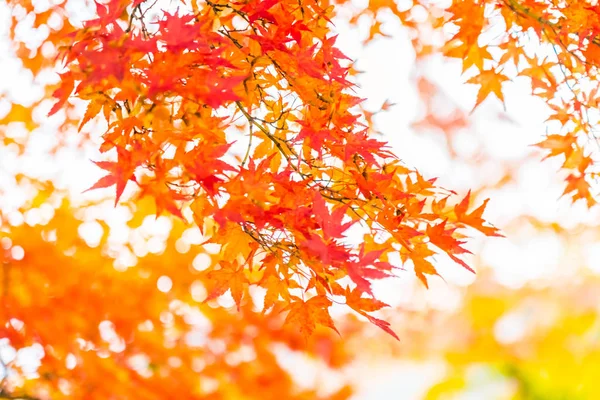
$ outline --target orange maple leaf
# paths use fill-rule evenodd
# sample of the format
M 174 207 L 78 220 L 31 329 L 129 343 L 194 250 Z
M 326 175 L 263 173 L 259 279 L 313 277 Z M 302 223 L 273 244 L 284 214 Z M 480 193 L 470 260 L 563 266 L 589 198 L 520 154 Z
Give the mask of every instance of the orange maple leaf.
M 242 298 L 245 290 L 248 284 L 248 280 L 244 272 L 244 268 L 235 262 L 221 261 L 219 269 L 214 269 L 207 273 L 208 282 L 210 285 L 208 295 L 205 301 L 213 300 L 219 297 L 229 291 L 235 302 L 238 309 L 239 310 Z
M 372 323 L 380 328 L 398 340 L 400 339 L 395 332 L 390 327 L 390 323 L 367 314 L 367 312 L 371 312 L 379 310 L 384 307 L 389 307 L 389 305 L 379 300 L 372 298 L 368 298 L 362 297 L 362 292 L 356 289 L 350 290 L 347 286 L 346 291 L 346 304 L 361 315 L 367 318 Z
M 285 320 L 284 324 L 300 331 L 303 336 L 307 338 L 312 335 L 318 325 L 322 325 L 330 328 L 339 334 L 327 309 L 331 306 L 331 301 L 325 296 L 316 296 L 306 301 L 294 296 L 290 296 L 294 300 L 289 307 L 289 312 Z
M 476 84 L 480 85 L 480 88 L 478 92 L 476 103 L 472 111 L 472 112 L 492 93 L 494 93 L 498 99 L 504 103 L 504 97 L 502 91 L 502 83 L 508 80 L 508 77 L 493 70 L 486 70 L 474 76 L 467 81 L 467 83 Z
M 471 192 L 470 190 L 462 201 L 454 207 L 454 211 L 458 220 L 466 225 L 476 229 L 488 236 L 496 236 L 503 237 L 497 228 L 490 226 L 485 226 L 486 221 L 481 217 L 488 203 L 489 199 L 484 200 L 483 204 L 469 214 L 467 212 L 469 205 Z

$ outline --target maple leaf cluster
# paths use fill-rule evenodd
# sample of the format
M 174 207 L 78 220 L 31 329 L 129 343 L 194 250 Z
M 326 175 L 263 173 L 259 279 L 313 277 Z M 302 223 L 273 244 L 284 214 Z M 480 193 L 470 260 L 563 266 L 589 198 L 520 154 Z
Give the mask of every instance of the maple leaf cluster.
M 575 201 L 582 200 L 590 208 L 597 203 L 598 189 L 594 187 L 598 176 L 597 164 L 598 154 L 597 124 L 600 120 L 598 112 L 598 71 L 600 56 L 600 22 L 598 5 L 594 1 L 504 0 L 453 1 L 448 5 L 426 1 L 414 1 L 412 7 L 406 7 L 393 1 L 370 1 L 368 7 L 357 7 L 349 22 L 355 23 L 365 15 L 370 16 L 370 30 L 365 43 L 387 36 L 382 30 L 381 17 L 389 11 L 399 20 L 411 40 L 418 62 L 425 64 L 432 56 L 439 55 L 460 61 L 466 82 L 479 87 L 473 111 L 492 95 L 501 101 L 506 108 L 503 88 L 514 83 L 528 83 L 533 94 L 550 107 L 547 120 L 548 134 L 544 141 L 534 144 L 545 153 L 546 158 L 556 158 L 566 183 L 564 195 Z M 458 123 L 462 120 L 441 121 L 439 115 L 429 115 L 425 121 L 433 122 L 447 131 L 449 122 Z
M 463 71 L 473 75 L 467 82 L 479 85 L 476 108 L 492 93 L 504 103 L 502 87 L 509 82 L 518 82 L 524 78 L 530 82 L 532 94 L 544 100 L 550 107 L 547 138 L 536 145 L 546 153 L 546 158 L 553 157 L 562 158 L 561 169 L 566 173 L 564 195 L 571 197 L 573 201 L 584 200 L 589 208 L 597 203 L 592 183 L 597 179 L 598 172 L 594 161 L 597 157 L 597 145 L 596 126 L 599 120 L 598 109 L 598 64 L 600 52 L 598 7 L 587 1 L 566 2 L 515 0 L 494 1 L 477 1 L 477 8 L 469 1 L 455 1 L 447 10 L 449 16 L 443 24 L 455 33 L 440 50 L 444 55 L 462 59 Z M 498 37 L 491 39 L 485 37 L 485 32 L 502 24 L 505 28 Z
M 91 189 L 115 186 L 117 203 L 128 185 L 137 185 L 136 198 L 153 198 L 157 215 L 164 213 L 195 221 L 206 241 L 220 248 L 208 271 L 210 300 L 229 292 L 239 309 L 246 300 L 249 285 L 266 288 L 264 311 L 287 309 L 287 324 L 297 325 L 309 336 L 319 324 L 336 329 L 328 311 L 333 302 L 345 304 L 394 336 L 389 324 L 369 314 L 387 305 L 373 297 L 372 281 L 394 276 L 405 265 L 412 265 L 418 277 L 427 285 L 426 274 L 437 274 L 430 258 L 439 251 L 473 271 L 459 256 L 467 253 L 460 228 L 473 227 L 488 235 L 498 235 L 496 229 L 484 224 L 483 206 L 468 214 L 469 195 L 453 207 L 445 205 L 451 194 L 400 163 L 384 143 L 370 137 L 357 106 L 362 101 L 351 93 L 355 85 L 349 80 L 350 60 L 336 47 L 330 19 L 333 7 L 321 2 L 271 1 L 182 3 L 176 12 L 159 12 L 152 19 L 153 5 L 145 1 L 115 0 L 95 3 L 96 17 L 84 22 L 82 28 L 73 30 L 57 55 L 65 67 L 53 95 L 57 100 L 49 113 L 54 116 L 74 97 L 88 104 L 79 130 L 100 113 L 107 124 L 99 150 L 117 155 L 115 161 L 95 161 L 107 173 Z M 351 235 L 362 237 L 359 245 L 352 243 Z

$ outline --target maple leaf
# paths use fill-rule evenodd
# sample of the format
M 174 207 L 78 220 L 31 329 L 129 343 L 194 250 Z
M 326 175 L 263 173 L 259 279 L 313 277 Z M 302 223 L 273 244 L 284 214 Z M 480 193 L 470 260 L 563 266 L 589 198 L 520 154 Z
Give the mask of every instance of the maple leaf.
M 346 300 L 346 304 L 356 311 L 362 314 L 366 312 L 371 312 L 379 310 L 384 307 L 389 307 L 389 305 L 381 301 L 374 298 L 368 298 L 362 297 L 362 292 L 356 289 L 352 290 L 348 287 L 346 287 L 345 292 Z
M 390 305 L 375 299 L 361 297 L 361 292 L 357 290 L 351 290 L 346 287 L 346 301 L 347 305 L 360 314 L 368 319 L 372 323 L 382 329 L 396 339 L 400 340 L 396 333 L 390 328 L 390 323 L 367 314 L 367 312 L 376 311 L 384 307 L 388 307 Z
M 480 47 L 476 45 L 472 45 L 469 49 L 467 53 L 463 58 L 463 73 L 473 66 L 479 71 L 484 71 L 484 65 L 486 60 L 490 61 L 494 59 L 493 58 L 487 49 L 487 47 Z
M 391 276 L 390 271 L 394 268 L 389 262 L 377 261 L 384 252 L 384 250 L 375 250 L 365 254 L 365 247 L 363 243 L 360 248 L 360 252 L 357 256 L 357 261 L 351 261 L 346 264 L 348 275 L 357 286 L 357 288 L 360 292 L 364 292 L 373 295 L 369 279 L 382 279 Z
M 327 309 L 331 306 L 331 301 L 324 296 L 316 296 L 306 301 L 292 295 L 293 302 L 290 304 L 288 313 L 285 320 L 284 325 L 298 331 L 306 338 L 310 337 L 318 325 L 321 325 L 332 329 L 339 334 Z
M 565 188 L 564 194 L 571 194 L 574 202 L 580 199 L 586 200 L 588 207 L 591 207 L 597 203 L 593 196 L 591 195 L 589 183 L 586 180 L 584 175 L 571 174 L 566 178 L 567 184 Z
M 213 146 L 198 146 L 186 153 L 186 166 L 188 171 L 193 176 L 195 181 L 201 184 L 206 191 L 212 196 L 216 195 L 218 191 L 218 185 L 224 181 L 223 176 L 227 171 L 237 171 L 234 167 L 219 158 L 224 156 L 232 144 L 224 144 Z
M 310 32 L 310 29 L 303 22 L 299 21 L 295 21 L 290 25 L 289 30 L 289 35 L 296 41 L 298 45 L 301 45 L 302 39 L 302 32 Z
M 85 112 L 84 116 L 79 124 L 78 131 L 81 131 L 82 127 L 90 120 L 96 116 L 100 111 L 104 109 L 104 115 L 107 122 L 109 122 L 110 114 L 112 108 L 116 107 L 116 103 L 109 97 L 102 93 L 96 93 L 89 97 L 89 102 Z
M 170 188 L 163 182 L 151 182 L 149 183 L 138 183 L 141 189 L 138 196 L 141 198 L 148 196 L 155 200 L 154 201 L 156 206 L 156 216 L 157 218 L 165 211 L 183 220 L 184 218 L 180 208 L 177 204 L 178 200 L 180 202 L 190 200 L 190 196 L 168 189 Z
M 553 134 L 548 136 L 541 142 L 534 145 L 543 149 L 550 150 L 550 152 L 544 159 L 551 157 L 556 156 L 563 154 L 568 158 L 573 151 L 576 143 L 577 138 L 573 135 L 565 135 Z
M 101 26 L 106 27 L 110 25 L 122 15 L 126 5 L 119 1 L 110 1 L 104 4 L 96 0 L 94 1 L 96 8 L 96 13 L 99 18 L 92 19 L 84 22 L 84 27 Z
M 489 199 L 484 200 L 483 204 L 469 214 L 467 213 L 471 192 L 469 191 L 462 201 L 454 207 L 454 211 L 459 221 L 478 230 L 488 236 L 496 236 L 503 237 L 503 236 L 498 229 L 490 226 L 485 226 L 486 221 L 482 218 L 483 213 L 488 203 Z
M 391 324 L 388 322 L 377 318 L 367 314 L 363 314 L 369 321 L 377 326 L 386 332 L 399 341 L 400 339 L 397 335 L 391 328 Z
M 134 174 L 135 169 L 141 164 L 141 160 L 136 159 L 135 153 L 119 147 L 117 148 L 118 160 L 117 162 L 104 161 L 94 161 L 95 164 L 109 173 L 109 174 L 101 178 L 91 187 L 84 191 L 85 192 L 95 189 L 102 188 L 107 188 L 116 185 L 116 191 L 115 206 L 117 205 L 126 185 L 129 180 L 133 181 L 137 183 L 137 180 Z
M 413 258 L 413 261 L 415 273 L 418 278 L 423 284 L 427 288 L 429 288 L 427 279 L 425 274 L 432 275 L 438 275 L 438 273 L 434 266 L 430 262 L 423 258 Z
M 280 297 L 287 301 L 291 300 L 290 299 L 289 289 L 302 288 L 296 281 L 288 279 L 286 280 L 274 275 L 268 275 L 268 278 L 262 282 L 267 289 L 264 300 L 263 313 L 274 307 L 279 301 Z
M 502 91 L 502 83 L 508 80 L 506 76 L 493 70 L 485 70 L 467 80 L 467 83 L 476 84 L 480 85 L 475 106 L 472 111 L 472 112 L 492 93 L 494 93 L 498 99 L 504 103 L 504 97 Z
M 248 280 L 244 272 L 243 266 L 241 266 L 237 263 L 233 262 L 221 261 L 219 269 L 214 269 L 207 273 L 207 277 L 209 285 L 208 295 L 204 302 L 209 301 L 217 298 L 229 291 L 234 300 L 238 310 L 240 309 L 241 300 L 248 285 Z
M 53 92 L 52 96 L 58 100 L 49 111 L 48 116 L 52 116 L 62 108 L 69 98 L 74 88 L 74 78 L 72 73 L 69 71 L 59 75 L 61 76 L 60 86 Z
M 343 238 L 342 234 L 353 225 L 357 221 L 350 221 L 346 223 L 342 223 L 347 210 L 348 206 L 339 207 L 330 214 L 322 195 L 318 192 L 314 193 L 313 210 L 315 217 L 315 219 L 323 231 L 323 233 L 325 240 L 329 240 L 331 238 Z
M 476 272 L 462 260 L 455 256 L 457 254 L 473 254 L 468 250 L 460 246 L 466 243 L 457 239 L 452 236 L 456 228 L 446 229 L 447 219 L 442 222 L 435 225 L 427 225 L 426 232 L 431 243 L 443 250 L 450 258 L 471 272 L 475 273 Z
M 250 2 L 248 3 L 240 10 L 247 13 L 249 22 L 252 23 L 258 19 L 262 19 L 268 21 L 272 23 L 276 23 L 275 17 L 271 13 L 267 12 L 278 3 L 278 0 L 260 0 L 262 1 Z
M 344 155 L 344 159 L 348 160 L 354 157 L 358 154 L 369 163 L 377 165 L 376 157 L 386 158 L 393 155 L 389 152 L 390 146 L 385 142 L 379 141 L 373 138 L 368 138 L 368 130 L 363 130 L 349 137 L 343 147 Z
M 301 243 L 301 249 L 310 255 L 316 258 L 319 264 L 332 265 L 340 265 L 348 259 L 348 255 L 347 250 L 344 246 L 337 243 L 333 240 L 324 240 L 321 236 L 313 234 L 314 235 L 310 235 L 309 239 Z

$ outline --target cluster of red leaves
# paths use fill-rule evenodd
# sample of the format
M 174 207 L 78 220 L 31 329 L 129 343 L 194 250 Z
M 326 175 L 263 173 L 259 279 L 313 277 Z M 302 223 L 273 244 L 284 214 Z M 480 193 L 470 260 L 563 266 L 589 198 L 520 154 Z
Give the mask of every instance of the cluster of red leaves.
M 371 281 L 392 276 L 409 261 L 418 277 L 427 285 L 425 274 L 437 274 L 429 258 L 440 250 L 465 268 L 470 269 L 458 256 L 466 253 L 459 228 L 472 227 L 490 235 L 499 235 L 495 229 L 485 225 L 481 215 L 484 206 L 468 214 L 469 196 L 453 208 L 445 205 L 450 194 L 399 163 L 383 142 L 370 138 L 356 107 L 362 100 L 352 95 L 348 58 L 337 49 L 329 28 L 332 7 L 324 2 L 270 1 L 182 3 L 176 12 L 160 12 L 153 21 L 147 15 L 153 11 L 151 2 L 116 0 L 96 4 L 96 16 L 70 35 L 70 42 L 59 54 L 66 67 L 54 95 L 58 100 L 49 114 L 57 113 L 73 95 L 87 102 L 87 109 L 80 127 L 101 112 L 108 124 L 100 151 L 116 151 L 118 160 L 97 162 L 108 173 L 93 188 L 116 186 L 118 201 L 130 180 L 139 186 L 138 196 L 154 198 L 158 215 L 165 211 L 177 216 L 191 215 L 209 242 L 221 249 L 210 270 L 213 288 L 208 297 L 215 298 L 229 291 L 239 307 L 244 306 L 246 287 L 256 285 L 267 289 L 265 309 L 288 309 L 287 324 L 299 324 L 308 336 L 318 324 L 335 328 L 327 310 L 334 301 L 346 304 L 394 336 L 387 323 L 367 314 L 386 305 L 372 297 Z M 248 144 L 243 157 L 236 155 L 233 135 L 239 119 Z M 358 246 L 344 234 L 351 226 L 362 239 Z M 258 279 L 249 276 L 256 268 L 262 273 Z

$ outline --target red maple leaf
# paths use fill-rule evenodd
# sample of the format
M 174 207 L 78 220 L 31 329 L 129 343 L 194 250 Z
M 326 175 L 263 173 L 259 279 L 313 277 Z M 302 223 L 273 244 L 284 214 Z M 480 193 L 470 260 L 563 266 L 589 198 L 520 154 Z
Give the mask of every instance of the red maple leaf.
M 116 185 L 116 191 L 115 206 L 116 206 L 129 180 L 138 183 L 134 174 L 136 168 L 141 164 L 141 160 L 134 158 L 134 152 L 131 152 L 117 146 L 118 162 L 102 161 L 92 161 L 99 167 L 109 172 L 109 174 L 101 178 L 91 187 L 84 191 L 85 192 L 95 189 L 102 188 L 107 188 L 113 185 Z

